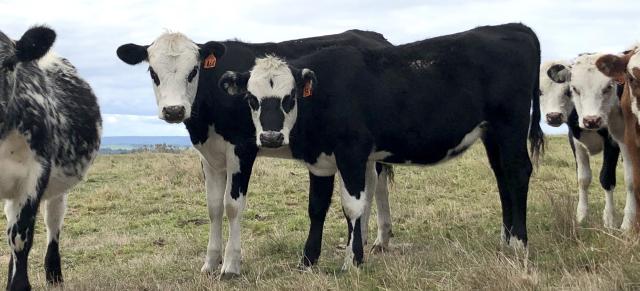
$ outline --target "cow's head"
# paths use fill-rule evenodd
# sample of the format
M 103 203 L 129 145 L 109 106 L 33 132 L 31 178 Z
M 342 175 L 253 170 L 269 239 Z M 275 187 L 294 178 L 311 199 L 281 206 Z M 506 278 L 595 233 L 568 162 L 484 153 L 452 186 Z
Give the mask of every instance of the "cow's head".
M 569 82 L 573 102 L 578 116 L 579 126 L 585 129 L 596 130 L 608 126 L 608 116 L 613 107 L 619 102 L 617 95 L 617 90 L 615 82 L 596 69 L 596 60 L 602 55 L 598 54 L 584 54 L 577 57 L 570 70 L 554 72 L 550 72 L 549 77 L 556 83 Z
M 636 48 L 627 51 L 621 55 L 604 55 L 599 58 L 596 63 L 597 68 L 604 74 L 613 80 L 618 83 L 625 83 L 628 87 L 631 100 L 631 108 L 633 113 L 638 119 L 640 125 L 640 105 L 638 101 L 640 97 L 640 46 L 636 46 Z
M 16 83 L 19 78 L 18 74 L 22 66 L 41 58 L 47 53 L 55 41 L 56 33 L 50 28 L 43 26 L 36 26 L 27 30 L 19 40 L 15 42 L 0 31 L 0 122 L 2 121 L 7 104 L 13 96 L 15 92 Z
M 225 52 L 225 46 L 219 42 L 211 41 L 204 44 L 196 44 L 184 35 L 180 33 L 165 33 L 159 37 L 150 45 L 145 46 L 133 44 L 127 44 L 120 46 L 117 50 L 118 57 L 127 64 L 134 65 L 146 61 L 149 65 L 149 72 L 157 102 L 159 118 L 171 123 L 177 123 L 182 122 L 191 116 L 191 107 L 196 95 L 199 81 L 199 72 L 204 69 L 214 69 L 216 60 L 223 56 Z
M 540 96 L 541 110 L 545 117 L 546 123 L 551 126 L 557 127 L 567 122 L 567 119 L 574 107 L 571 97 L 571 92 L 569 86 L 570 65 L 565 62 L 560 62 L 554 61 L 542 64 L 540 72 Z
M 311 96 L 317 82 L 313 71 L 306 69 L 299 70 L 291 67 L 284 61 L 274 56 L 269 56 L 256 59 L 255 65 L 250 72 L 241 73 L 235 72 L 226 72 L 219 81 L 219 87 L 231 95 L 239 95 L 247 100 L 248 105 L 251 109 L 253 121 L 256 129 L 256 144 L 263 147 L 276 148 L 289 144 L 289 135 L 296 121 L 298 112 L 298 103 L 300 98 Z

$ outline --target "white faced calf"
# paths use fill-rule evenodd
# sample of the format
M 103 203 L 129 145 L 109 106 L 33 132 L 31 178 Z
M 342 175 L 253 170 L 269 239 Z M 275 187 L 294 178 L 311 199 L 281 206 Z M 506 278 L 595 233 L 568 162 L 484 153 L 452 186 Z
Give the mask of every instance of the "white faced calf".
M 541 111 L 548 125 L 555 127 L 557 127 L 568 121 L 568 118 L 574 108 L 569 87 L 569 82 L 555 82 L 549 77 L 547 73 L 551 67 L 565 73 L 565 68 L 570 68 L 569 62 L 559 61 L 552 61 L 541 64 L 540 77 L 540 97 Z M 559 74 L 558 78 L 566 78 L 566 76 Z
M 624 217 L 621 229 L 628 229 L 634 224 L 636 212 L 636 202 L 633 192 L 632 169 L 628 148 L 624 145 L 623 140 L 625 126 L 623 121 L 616 83 L 599 71 L 596 66 L 596 61 L 602 54 L 583 54 L 576 58 L 573 65 L 570 69 L 566 68 L 552 67 L 549 71 L 550 78 L 559 83 L 569 82 L 573 102 L 578 116 L 577 120 L 580 128 L 595 131 L 606 128 L 612 137 L 618 144 L 623 157 L 627 198 Z M 614 211 L 605 209 L 605 213 Z M 606 200 L 612 200 L 611 196 Z

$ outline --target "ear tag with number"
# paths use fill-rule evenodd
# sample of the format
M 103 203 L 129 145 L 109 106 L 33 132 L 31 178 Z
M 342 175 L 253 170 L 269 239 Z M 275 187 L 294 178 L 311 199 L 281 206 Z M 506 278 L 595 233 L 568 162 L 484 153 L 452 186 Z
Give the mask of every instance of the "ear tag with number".
M 306 82 L 303 89 L 303 97 L 308 97 L 312 95 L 312 81 L 310 80 Z
M 214 68 L 216 65 L 217 60 L 214 54 L 210 54 L 204 61 L 204 68 L 207 69 Z

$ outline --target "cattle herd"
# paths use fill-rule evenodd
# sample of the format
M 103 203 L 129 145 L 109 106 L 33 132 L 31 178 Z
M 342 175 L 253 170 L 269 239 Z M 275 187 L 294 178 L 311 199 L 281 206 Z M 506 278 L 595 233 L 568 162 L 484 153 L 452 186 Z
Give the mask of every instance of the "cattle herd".
M 606 196 L 603 225 L 614 229 L 613 194 L 618 157 L 622 154 L 627 198 L 621 229 L 633 230 L 638 220 L 637 202 L 640 197 L 640 128 L 638 124 L 640 89 L 640 46 L 615 54 L 582 54 L 573 59 L 541 63 L 539 40 L 533 31 L 522 23 L 479 27 L 465 32 L 394 46 L 378 33 L 353 29 L 339 34 L 273 43 L 245 43 L 238 41 L 196 43 L 181 33 L 165 32 L 148 45 L 126 44 L 117 48 L 117 56 L 128 65 L 148 64 L 159 118 L 169 123 L 185 123 L 195 149 L 199 152 L 205 179 L 207 205 L 211 224 L 206 256 L 201 272 L 218 273 L 224 279 L 241 273 L 241 220 L 253 165 L 257 156 L 300 160 L 309 170 L 309 230 L 300 266 L 307 269 L 318 261 L 321 251 L 323 228 L 338 171 L 342 206 L 349 231 L 343 270 L 363 263 L 371 203 L 376 198 L 378 228 L 372 251 L 385 251 L 392 236 L 388 186 L 395 164 L 434 165 L 459 156 L 480 138 L 497 181 L 502 211 L 502 242 L 516 248 L 527 248 L 527 197 L 531 172 L 545 146 L 540 117 L 552 126 L 569 125 L 569 142 L 576 158 L 579 200 L 576 217 L 579 223 L 586 217 L 588 188 L 592 178 L 589 157 L 603 151 L 604 163 L 599 177 Z M 69 61 L 49 51 L 57 35 L 46 26 L 35 26 L 15 42 L 0 31 L 0 198 L 4 199 L 10 255 L 7 290 L 30 290 L 27 268 L 38 208 L 43 205 L 48 244 L 44 263 L 47 282 L 57 285 L 63 281 L 58 243 L 69 189 L 82 180 L 97 154 L 101 135 L 101 118 L 96 96 Z M 222 228 L 224 210 L 229 221 L 229 237 L 223 249 Z

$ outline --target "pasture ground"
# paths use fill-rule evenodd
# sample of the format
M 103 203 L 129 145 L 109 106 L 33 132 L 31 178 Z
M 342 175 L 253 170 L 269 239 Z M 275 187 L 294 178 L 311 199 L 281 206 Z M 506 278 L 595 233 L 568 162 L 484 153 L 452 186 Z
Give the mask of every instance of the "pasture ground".
M 177 154 L 165 153 L 144 153 L 100 156 L 85 182 L 74 189 L 70 195 L 61 246 L 66 290 L 322 290 L 386 289 L 395 290 L 430 289 L 487 289 L 491 290 L 544 289 L 607 290 L 640 288 L 640 249 L 638 240 L 617 230 L 604 229 L 602 225 L 603 193 L 597 181 L 602 157 L 592 158 L 594 176 L 589 203 L 590 211 L 585 225 L 575 225 L 574 220 L 577 192 L 573 157 L 565 137 L 551 137 L 547 145 L 547 153 L 532 179 L 529 196 L 528 220 L 530 247 L 528 258 L 501 245 L 499 241 L 501 213 L 496 184 L 480 142 L 460 158 L 436 167 L 396 167 L 396 181 L 390 196 L 393 224 L 392 250 L 384 254 L 368 255 L 361 270 L 340 271 L 344 251 L 337 247 L 345 242 L 346 230 L 338 195 L 334 195 L 324 234 L 323 250 L 319 265 L 310 272 L 299 272 L 297 268 L 307 231 L 307 172 L 302 165 L 293 161 L 260 158 L 254 169 L 243 224 L 243 264 L 241 277 L 224 282 L 199 272 L 205 254 L 209 230 L 203 180 L 197 154 L 192 150 Z M 37 224 L 36 242 L 30 258 L 30 276 L 35 289 L 46 289 L 43 262 L 45 243 L 44 225 L 40 214 Z M 625 197 L 620 163 L 615 198 L 617 224 L 621 223 Z M 0 235 L 0 280 L 5 284 L 9 254 L 6 238 Z M 373 242 L 376 225 L 373 211 L 369 241 Z

